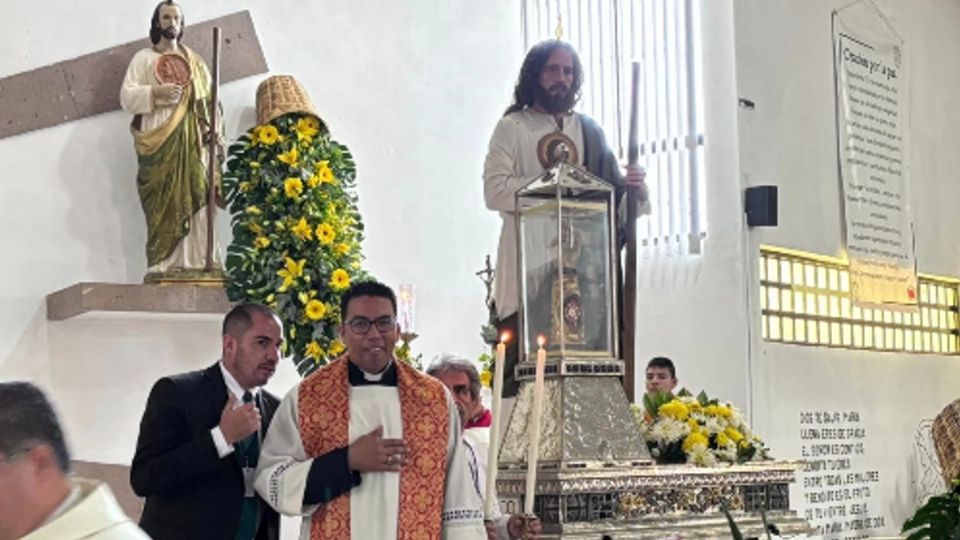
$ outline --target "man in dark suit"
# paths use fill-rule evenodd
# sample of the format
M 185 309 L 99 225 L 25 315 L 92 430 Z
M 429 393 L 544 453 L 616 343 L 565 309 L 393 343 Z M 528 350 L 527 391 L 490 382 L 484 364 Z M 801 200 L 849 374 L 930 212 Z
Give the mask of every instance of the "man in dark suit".
M 154 540 L 177 539 L 232 540 L 276 540 L 279 535 L 279 516 L 256 495 L 253 485 L 260 445 L 279 402 L 278 398 L 261 389 L 273 374 L 279 360 L 283 324 L 269 308 L 256 304 L 242 304 L 233 308 L 224 319 L 222 337 L 222 359 L 207 369 L 162 378 L 152 387 L 142 419 L 136 450 L 131 469 L 131 484 L 136 494 L 146 499 L 140 525 Z

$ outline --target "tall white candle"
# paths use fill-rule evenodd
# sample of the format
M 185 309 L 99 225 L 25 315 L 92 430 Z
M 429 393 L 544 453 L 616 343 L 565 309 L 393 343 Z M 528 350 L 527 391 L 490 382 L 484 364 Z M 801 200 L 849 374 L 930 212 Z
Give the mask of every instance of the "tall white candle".
M 397 321 L 402 333 L 414 333 L 414 318 L 415 314 L 414 309 L 414 288 L 413 284 L 407 283 L 403 283 L 398 286 L 397 301 Z
M 500 343 L 497 345 L 494 364 L 494 379 L 492 389 L 493 394 L 492 403 L 490 434 L 490 442 L 488 450 L 484 507 L 484 519 L 493 520 L 497 497 L 496 486 L 496 479 L 498 471 L 498 459 L 500 436 L 499 426 L 501 415 L 501 400 L 506 343 L 510 339 L 510 334 L 506 332 L 501 335 Z
M 524 500 L 524 514 L 533 515 L 539 449 L 540 431 L 542 411 L 542 404 L 544 389 L 544 377 L 546 354 L 544 348 L 545 340 L 544 336 L 538 336 L 538 342 L 539 348 L 537 352 L 535 378 L 533 390 L 533 402 L 529 428 L 529 439 L 526 482 L 526 488 Z

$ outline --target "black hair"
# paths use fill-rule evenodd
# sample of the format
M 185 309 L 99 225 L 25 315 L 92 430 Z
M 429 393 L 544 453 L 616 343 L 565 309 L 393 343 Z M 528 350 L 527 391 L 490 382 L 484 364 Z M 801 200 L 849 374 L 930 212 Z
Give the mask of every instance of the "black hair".
M 376 281 L 370 280 L 357 282 L 350 286 L 342 296 L 340 301 L 341 319 L 346 323 L 347 309 L 350 302 L 355 298 L 363 296 L 369 296 L 389 299 L 391 303 L 394 315 L 396 315 L 397 309 L 396 295 L 392 289 L 386 285 Z
M 43 392 L 36 386 L 29 382 L 17 381 L 0 383 L 0 452 L 5 457 L 9 457 L 39 444 L 47 444 L 54 450 L 60 470 L 65 474 L 70 471 L 70 455 L 65 442 L 64 436 L 55 411 Z
M 253 303 L 242 303 L 233 307 L 227 314 L 224 319 L 222 329 L 222 335 L 228 335 L 239 338 L 253 325 L 252 313 L 259 313 L 269 318 L 276 318 L 277 316 L 270 308 L 261 304 Z
M 676 372 L 674 364 L 670 358 L 664 357 L 654 357 L 647 363 L 647 368 L 655 367 L 653 368 L 664 368 L 669 370 L 672 379 L 676 379 Z

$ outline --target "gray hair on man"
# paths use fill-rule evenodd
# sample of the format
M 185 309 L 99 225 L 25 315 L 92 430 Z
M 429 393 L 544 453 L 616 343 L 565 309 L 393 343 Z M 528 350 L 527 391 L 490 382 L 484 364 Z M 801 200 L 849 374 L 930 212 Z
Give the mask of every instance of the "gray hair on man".
M 454 373 L 463 373 L 468 376 L 470 383 L 470 390 L 472 398 L 476 400 L 479 396 L 481 385 L 478 372 L 473 362 L 459 355 L 451 353 L 442 353 L 433 359 L 427 371 L 428 375 L 435 377 L 443 373 L 453 372 Z

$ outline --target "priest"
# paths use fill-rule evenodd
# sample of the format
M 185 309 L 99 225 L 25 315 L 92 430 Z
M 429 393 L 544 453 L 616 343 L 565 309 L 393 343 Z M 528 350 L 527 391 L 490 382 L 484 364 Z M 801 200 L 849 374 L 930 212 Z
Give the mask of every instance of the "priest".
M 440 382 L 395 359 L 392 352 L 399 336 L 395 293 L 385 285 L 370 281 L 355 284 L 342 296 L 340 336 L 347 347 L 346 354 L 308 376 L 283 399 L 263 445 L 256 476 L 256 489 L 267 502 L 284 515 L 303 516 L 300 540 L 336 538 L 399 540 L 416 538 L 485 539 L 480 497 L 472 483 L 460 434 L 460 420 L 455 402 Z

